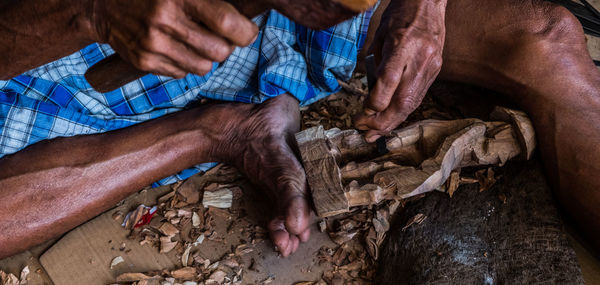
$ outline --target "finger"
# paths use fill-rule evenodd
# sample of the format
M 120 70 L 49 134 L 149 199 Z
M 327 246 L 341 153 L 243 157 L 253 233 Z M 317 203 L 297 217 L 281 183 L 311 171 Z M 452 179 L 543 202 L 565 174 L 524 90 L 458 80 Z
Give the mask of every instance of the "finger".
M 390 45 L 394 44 L 392 40 L 385 42 L 383 48 L 384 55 L 378 70 L 378 79 L 373 89 L 370 93 L 365 105 L 365 109 L 370 109 L 376 112 L 380 112 L 384 110 L 388 107 L 397 88 L 400 83 L 406 68 L 407 60 L 408 62 L 407 53 L 402 53 L 402 49 L 395 49 Z M 392 52 L 384 52 L 387 50 Z
M 181 79 L 187 75 L 186 71 L 180 68 L 167 58 L 161 56 L 157 56 L 157 57 L 160 62 L 155 70 L 154 70 L 150 72 L 156 75 L 162 75 L 170 77 L 177 79 Z
M 211 71 L 212 69 L 212 62 L 209 60 L 200 56 L 184 44 L 174 39 L 169 35 L 157 29 L 150 32 L 152 33 L 151 37 L 152 41 L 147 44 L 148 48 L 152 52 L 163 55 L 163 56 L 168 58 L 179 68 L 186 71 L 188 73 L 193 73 L 203 75 Z
M 224 1 L 218 0 L 206 0 L 202 1 L 192 0 L 187 0 L 186 5 L 191 14 L 193 19 L 201 22 L 216 34 L 223 36 L 236 46 L 246 46 L 252 43 L 258 33 L 258 26 L 241 14 L 230 4 Z
M 187 18 L 178 18 L 176 24 L 169 27 L 164 27 L 162 28 L 165 33 L 173 35 L 173 37 L 189 47 L 200 56 L 214 62 L 223 62 L 233 51 L 236 48 L 226 40 Z
M 364 135 L 365 139 L 368 143 L 372 143 L 376 141 L 382 136 L 380 133 L 380 131 L 374 130 L 370 130 Z
M 186 71 L 180 68 L 168 58 L 160 54 L 157 54 L 141 48 L 130 49 L 126 47 L 120 42 L 114 42 L 114 48 L 130 62 L 134 66 L 139 69 L 156 75 L 162 75 L 177 78 L 183 78 L 187 73 Z
M 416 72 L 412 69 L 406 73 L 410 78 L 405 79 L 395 94 L 395 101 L 392 106 L 377 115 L 366 120 L 366 124 L 372 128 L 365 134 L 365 138 L 368 142 L 372 142 L 376 140 L 381 136 L 387 134 L 407 119 L 407 118 L 421 103 L 423 98 L 429 87 L 435 78 L 435 76 L 423 71 Z
M 285 229 L 283 222 L 283 217 L 277 217 L 272 220 L 268 223 L 267 227 L 270 233 L 271 239 L 276 246 L 276 250 L 283 254 L 284 254 L 289 246 L 290 239 L 290 235 Z
M 413 101 L 412 97 L 416 96 L 412 90 L 413 86 L 418 83 L 418 76 L 414 70 L 414 68 L 407 68 L 403 74 L 400 84 L 393 93 L 393 102 L 384 110 L 372 116 L 360 116 L 357 118 L 357 122 L 363 130 L 370 130 L 377 131 L 376 134 L 384 134 L 392 129 L 395 123 L 406 118 L 402 118 L 404 114 L 401 111 L 405 102 L 409 102 Z

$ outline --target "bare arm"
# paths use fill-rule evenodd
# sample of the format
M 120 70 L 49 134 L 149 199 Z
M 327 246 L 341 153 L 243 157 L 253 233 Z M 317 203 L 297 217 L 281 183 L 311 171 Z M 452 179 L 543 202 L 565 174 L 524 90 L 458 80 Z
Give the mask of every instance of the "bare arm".
M 220 150 L 225 149 L 227 143 L 221 130 L 233 128 L 237 123 L 222 112 L 228 105 L 213 105 L 209 108 L 200 108 L 177 113 L 131 127 L 103 134 L 80 136 L 43 141 L 14 154 L 0 159 L 0 241 L 0 258 L 11 255 L 63 233 L 108 209 L 132 193 L 153 182 L 191 166 L 203 162 L 217 161 L 221 159 L 214 148 L 217 144 Z
M 0 55 L 0 79 L 8 79 L 32 68 L 62 57 L 76 51 L 93 42 L 91 21 L 92 5 L 92 0 L 50 0 L 46 1 L 26 0 L 3 0 L 0 6 L 0 43 Z
M 63 233 L 107 209 L 133 192 L 159 179 L 201 162 L 219 161 L 210 149 L 217 133 L 228 118 L 219 118 L 220 107 L 214 107 L 209 111 L 199 109 L 183 112 L 129 128 L 104 134 L 55 139 L 41 142 L 0 160 L 0 257 L 8 256 Z M 0 53 L 0 78 L 7 79 L 32 68 L 72 53 L 93 42 L 108 42 L 131 62 L 145 70 L 167 75 L 182 76 L 189 72 L 204 73 L 209 71 L 212 61 L 224 60 L 237 44 L 250 44 L 258 28 L 226 2 L 215 0 L 0 0 Z
M 225 60 L 236 46 L 248 45 L 252 42 L 258 31 L 256 25 L 242 15 L 231 4 L 218 0 L 50 0 L 46 1 L 28 0 L 0 0 L 0 55 L 0 79 L 8 79 L 25 71 L 68 55 L 94 42 L 108 43 L 122 56 L 141 70 L 176 77 L 182 77 L 189 73 L 204 74 L 210 71 L 213 62 Z

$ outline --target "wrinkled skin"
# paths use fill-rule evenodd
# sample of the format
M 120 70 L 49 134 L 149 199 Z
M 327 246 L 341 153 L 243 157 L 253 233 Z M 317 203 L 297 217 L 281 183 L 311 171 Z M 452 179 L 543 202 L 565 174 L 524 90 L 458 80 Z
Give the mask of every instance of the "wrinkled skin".
M 428 1 L 392 1 L 384 12 L 381 21 L 370 50 L 379 64 L 378 71 L 378 79 L 365 104 L 364 110 L 355 119 L 355 126 L 361 130 L 367 130 L 365 137 L 368 142 L 373 142 L 382 135 L 387 134 L 405 120 L 420 104 L 427 91 L 441 70 L 443 49 L 445 36 L 445 20 L 446 0 L 430 0 Z
M 249 110 L 242 112 L 250 114 L 248 118 L 244 119 L 223 143 L 228 146 L 221 153 L 221 161 L 228 162 L 240 169 L 255 184 L 263 187 L 275 205 L 274 218 L 269 222 L 268 227 L 272 240 L 281 254 L 287 256 L 297 250 L 300 242 L 307 241 L 310 235 L 309 225 L 310 217 L 309 195 L 307 191 L 304 171 L 301 165 L 290 146 L 295 140 L 293 135 L 299 131 L 300 123 L 300 117 L 298 101 L 289 95 L 281 95 L 258 106 L 244 106 Z M 233 113 L 241 110 L 232 110 Z
M 229 3 L 215 0 L 96 0 L 93 24 L 97 33 L 96 41 L 109 43 L 118 53 L 140 70 L 173 77 L 180 78 L 189 73 L 204 75 L 211 70 L 213 62 L 222 62 L 231 54 L 236 46 L 246 46 L 253 42 L 258 32 L 257 26 L 241 14 Z

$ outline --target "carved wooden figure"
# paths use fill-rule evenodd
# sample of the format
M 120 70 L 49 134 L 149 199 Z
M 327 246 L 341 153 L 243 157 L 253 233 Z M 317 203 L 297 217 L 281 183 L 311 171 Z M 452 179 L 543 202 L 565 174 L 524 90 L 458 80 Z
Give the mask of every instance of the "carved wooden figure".
M 444 184 L 453 170 L 468 166 L 504 164 L 507 160 L 517 157 L 529 159 L 535 147 L 535 136 L 531 122 L 523 112 L 497 107 L 492 116 L 497 121 L 485 122 L 478 119 L 465 119 L 449 121 L 431 120 L 422 121 L 392 132 L 385 140 L 388 153 L 380 155 L 375 144 L 367 143 L 358 131 L 333 129 L 325 130 L 321 127 L 316 127 L 299 132 L 296 137 L 317 213 L 322 218 L 350 211 L 350 207 L 376 204 L 384 200 L 403 199 L 437 189 Z

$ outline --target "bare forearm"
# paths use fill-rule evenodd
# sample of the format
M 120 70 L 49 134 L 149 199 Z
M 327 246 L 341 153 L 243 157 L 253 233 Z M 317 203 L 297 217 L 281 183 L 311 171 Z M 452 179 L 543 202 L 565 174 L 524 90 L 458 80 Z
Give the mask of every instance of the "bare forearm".
M 30 69 L 52 61 L 74 52 L 93 42 L 91 19 L 93 0 L 50 0 L 46 1 L 28 0 L 3 0 L 0 4 L 0 43 L 0 54 L 0 79 L 8 79 Z
M 215 137 L 209 130 L 222 126 L 223 119 L 200 110 L 190 110 L 124 129 L 103 134 L 56 139 L 39 143 L 13 155 L 0 159 L 0 233 L 0 257 L 7 256 L 61 234 L 106 210 L 132 193 L 153 182 L 198 163 L 216 160 L 211 147 Z

